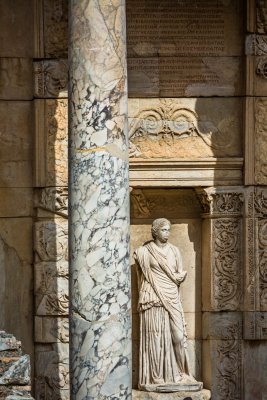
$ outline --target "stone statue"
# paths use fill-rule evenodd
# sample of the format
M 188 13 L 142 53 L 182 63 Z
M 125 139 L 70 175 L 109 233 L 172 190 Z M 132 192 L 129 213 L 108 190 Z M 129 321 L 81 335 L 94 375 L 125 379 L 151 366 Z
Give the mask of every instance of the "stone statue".
M 190 374 L 186 339 L 187 336 L 184 317 L 179 290 L 180 284 L 185 280 L 187 272 L 183 270 L 181 255 L 179 249 L 168 242 L 171 224 L 166 218 L 158 218 L 152 224 L 152 240 L 135 250 L 134 255 L 137 264 L 139 292 L 139 300 L 138 307 L 140 314 L 140 328 L 139 389 L 150 391 L 161 391 L 198 390 L 202 389 L 202 384 L 197 382 Z

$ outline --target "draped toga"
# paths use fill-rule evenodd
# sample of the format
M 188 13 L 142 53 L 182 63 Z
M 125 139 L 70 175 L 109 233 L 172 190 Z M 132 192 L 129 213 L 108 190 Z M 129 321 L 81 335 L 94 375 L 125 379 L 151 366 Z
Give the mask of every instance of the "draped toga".
M 179 287 L 180 283 L 184 278 L 182 262 L 180 252 L 178 248 L 168 243 L 166 246 L 166 253 L 163 253 L 153 240 L 140 247 L 135 251 L 134 256 L 138 266 L 139 298 L 138 307 L 140 314 L 140 351 L 139 386 L 141 389 L 145 385 L 154 385 L 168 383 L 176 383 L 189 374 L 188 359 L 186 347 L 186 333 L 184 315 L 180 298 Z

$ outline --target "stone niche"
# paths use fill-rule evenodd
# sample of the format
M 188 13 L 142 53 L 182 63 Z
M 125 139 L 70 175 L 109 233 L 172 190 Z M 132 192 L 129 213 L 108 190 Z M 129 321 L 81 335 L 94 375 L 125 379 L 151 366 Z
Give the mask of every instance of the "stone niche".
M 131 253 L 138 247 L 151 238 L 151 224 L 154 219 L 162 217 L 168 218 L 172 224 L 170 242 L 177 246 L 180 250 L 182 255 L 184 267 L 188 273 L 187 278 L 181 287 L 181 294 L 187 327 L 189 355 L 192 371 L 197 380 L 201 380 L 201 347 L 202 349 L 201 313 L 201 208 L 195 193 L 193 189 L 158 189 L 154 188 L 148 189 L 142 189 L 134 188 L 131 193 Z M 132 258 L 132 298 L 133 320 L 133 388 L 137 389 L 138 381 L 139 329 L 139 316 L 137 311 L 138 295 L 136 267 Z

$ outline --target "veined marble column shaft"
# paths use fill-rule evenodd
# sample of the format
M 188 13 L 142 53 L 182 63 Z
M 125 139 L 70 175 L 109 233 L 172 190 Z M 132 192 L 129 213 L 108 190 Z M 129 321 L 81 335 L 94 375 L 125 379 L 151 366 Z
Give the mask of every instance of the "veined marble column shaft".
M 130 298 L 129 229 L 127 114 L 126 46 L 125 41 L 125 5 L 123 0 L 70 0 L 70 110 L 70 228 L 70 256 L 71 354 L 70 358 L 72 399 L 131 399 L 131 331 Z

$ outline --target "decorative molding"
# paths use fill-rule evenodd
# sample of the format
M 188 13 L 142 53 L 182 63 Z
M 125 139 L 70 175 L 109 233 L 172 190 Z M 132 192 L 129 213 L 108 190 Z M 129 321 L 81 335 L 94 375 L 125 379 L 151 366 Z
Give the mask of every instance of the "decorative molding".
M 218 219 L 213 222 L 213 247 L 214 257 L 212 261 L 213 287 L 212 286 L 214 307 L 217 310 L 235 310 L 239 309 L 240 305 L 242 283 L 241 256 L 241 220 L 237 219 L 224 218 L 222 219 Z
M 44 60 L 40 61 L 34 61 L 34 84 L 35 91 L 34 95 L 38 98 L 48 98 L 67 97 L 68 81 L 68 69 L 67 60 Z
M 214 127 L 214 132 L 202 133 L 199 127 L 201 125 L 197 112 L 191 108 L 177 104 L 169 99 L 162 99 L 160 104 L 144 108 L 136 114 L 133 118 L 129 117 L 129 158 L 150 158 L 151 154 L 155 157 L 166 157 L 170 158 L 181 157 L 187 158 L 194 157 L 210 157 L 214 156 L 213 150 L 218 150 L 225 154 L 227 149 L 231 148 L 232 144 L 232 136 L 227 137 L 227 132 L 231 131 L 236 123 L 235 119 L 231 117 L 220 122 L 220 127 Z M 190 149 L 188 149 L 189 143 L 181 150 L 185 140 L 190 138 L 195 141 L 191 143 Z M 204 150 L 210 148 L 212 150 Z
M 258 257 L 259 279 L 259 286 L 260 294 L 259 292 L 260 302 L 260 307 L 261 311 L 267 311 L 267 219 L 263 219 L 259 218 L 258 221 L 258 229 L 257 233 L 258 243 Z
M 233 187 L 230 191 L 226 188 L 220 190 L 214 188 L 204 189 L 197 189 L 196 191 L 204 212 L 211 214 L 218 214 L 218 216 L 225 215 L 241 215 L 243 210 L 244 196 L 243 191 L 234 191 L 237 190 Z

